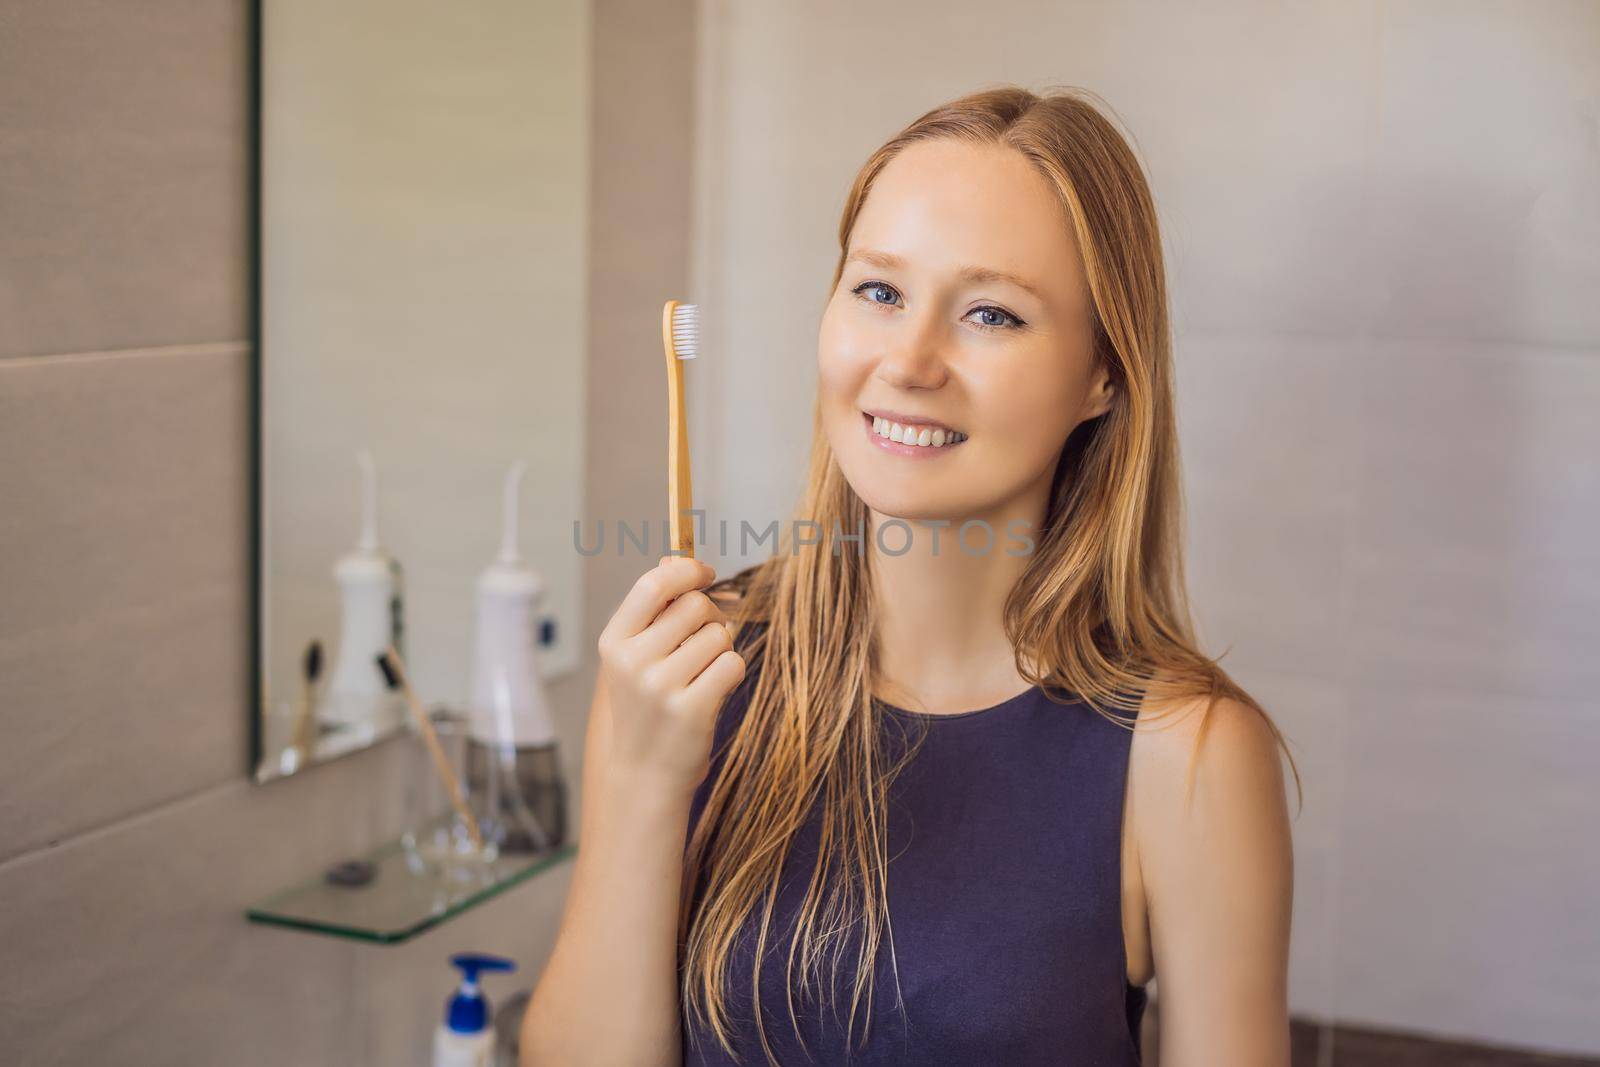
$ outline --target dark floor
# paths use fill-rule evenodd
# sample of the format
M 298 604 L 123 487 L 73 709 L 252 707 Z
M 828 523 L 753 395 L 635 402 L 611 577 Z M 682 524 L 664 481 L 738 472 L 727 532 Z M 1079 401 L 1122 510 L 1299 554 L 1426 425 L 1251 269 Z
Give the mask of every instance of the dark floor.
M 1600 1067 L 1600 1059 L 1556 1055 L 1435 1040 L 1412 1035 L 1341 1026 L 1328 1027 L 1319 1023 L 1296 1020 L 1291 1023 L 1292 1067 Z M 1146 1011 L 1142 1033 L 1144 1067 L 1158 1067 L 1157 1004 L 1152 1002 Z M 1324 1060 L 1323 1044 L 1331 1044 L 1329 1059 Z

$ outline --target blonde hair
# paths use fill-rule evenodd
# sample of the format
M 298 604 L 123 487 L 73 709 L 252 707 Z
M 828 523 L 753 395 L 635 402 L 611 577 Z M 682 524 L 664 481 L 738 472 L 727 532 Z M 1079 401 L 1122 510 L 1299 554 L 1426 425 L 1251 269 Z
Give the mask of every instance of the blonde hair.
M 1181 490 L 1164 267 L 1156 214 L 1145 176 L 1127 142 L 1081 89 L 1055 88 L 1040 94 L 1009 85 L 971 93 L 921 115 L 871 155 L 850 189 L 839 228 L 840 253 L 830 292 L 839 283 L 854 224 L 878 173 L 906 146 L 939 138 L 1010 147 L 1034 164 L 1060 196 L 1080 251 L 1094 315 L 1094 357 L 1108 369 L 1114 388 L 1111 409 L 1074 430 L 1063 449 L 1035 549 L 1005 606 L 1004 623 L 1022 678 L 1066 690 L 1120 726 L 1133 727 L 1143 693 L 1159 704 L 1236 699 L 1264 717 L 1287 755 L 1289 747 L 1264 710 L 1196 646 L 1183 572 Z M 759 986 L 784 860 L 812 805 L 820 805 L 820 847 L 787 956 L 787 1000 L 794 1027 L 794 968 L 802 971 L 802 996 L 829 957 L 834 978 L 851 932 L 859 929 L 848 1034 L 863 1000 L 870 1021 L 874 962 L 889 920 L 886 897 L 886 802 L 889 786 L 915 750 L 890 764 L 878 742 L 880 709 L 872 697 L 878 657 L 868 556 L 793 539 L 792 525 L 776 556 L 711 587 L 714 596 L 737 595 L 728 616 L 748 660 L 762 659 L 742 722 L 728 739 L 686 854 L 679 931 L 683 1017 L 702 1020 L 733 1055 L 725 993 L 730 950 L 759 904 L 752 995 L 760 1040 L 769 1062 L 777 1063 L 761 1016 Z M 866 507 L 844 478 L 823 432 L 817 406 L 806 486 L 798 515 L 825 531 L 858 530 L 868 522 Z

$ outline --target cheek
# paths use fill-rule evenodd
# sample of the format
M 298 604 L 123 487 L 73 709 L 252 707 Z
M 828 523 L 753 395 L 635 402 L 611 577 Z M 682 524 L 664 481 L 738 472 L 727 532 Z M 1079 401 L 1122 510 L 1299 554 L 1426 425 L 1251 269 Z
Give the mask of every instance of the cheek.
M 1059 367 L 1059 357 L 1051 353 L 1031 353 L 1027 359 L 1010 368 L 1011 372 L 988 381 L 983 405 L 987 422 L 999 438 L 1015 442 L 1019 451 L 1032 460 L 1056 453 L 1071 432 L 1071 415 L 1081 401 L 1081 392 L 1073 378 Z
M 839 315 L 831 308 L 823 317 L 818 338 L 818 365 L 819 387 L 828 395 L 852 399 L 871 369 L 870 348 L 863 337 L 843 324 Z

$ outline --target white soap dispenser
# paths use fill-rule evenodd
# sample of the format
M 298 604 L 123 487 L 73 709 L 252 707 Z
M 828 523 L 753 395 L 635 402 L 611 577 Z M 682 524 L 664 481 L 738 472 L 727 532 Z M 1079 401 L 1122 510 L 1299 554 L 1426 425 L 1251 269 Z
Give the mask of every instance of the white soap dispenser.
M 462 982 L 446 1006 L 444 1021 L 435 1031 L 433 1067 L 492 1067 L 495 1038 L 488 1001 L 481 990 L 479 974 L 486 971 L 515 971 L 515 962 L 501 957 L 468 953 L 452 956 L 450 962 L 462 972 Z
M 522 560 L 518 547 L 519 489 L 526 464 L 518 459 L 505 476 L 502 497 L 502 536 L 498 558 L 480 574 L 476 588 L 476 622 L 467 747 L 468 788 L 474 795 L 484 836 L 507 851 L 535 851 L 552 847 L 564 833 L 564 788 L 560 778 L 554 723 L 536 658 L 539 641 L 538 608 L 546 586 L 539 573 Z
M 399 563 L 382 548 L 377 531 L 378 490 L 376 464 L 369 449 L 362 448 L 356 456 L 362 472 L 362 524 L 358 545 L 338 559 L 332 571 L 340 589 L 341 629 L 337 663 L 319 719 L 333 728 L 382 731 L 401 722 L 404 708 L 399 695 L 389 688 L 377 665 L 377 658 L 391 642 L 404 659 L 402 573 Z

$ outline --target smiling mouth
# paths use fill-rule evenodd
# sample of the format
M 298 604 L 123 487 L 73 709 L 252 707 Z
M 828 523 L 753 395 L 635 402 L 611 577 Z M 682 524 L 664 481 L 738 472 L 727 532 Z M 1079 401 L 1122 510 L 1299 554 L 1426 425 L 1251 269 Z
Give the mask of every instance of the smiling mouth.
M 878 439 L 879 443 L 897 450 L 904 449 L 933 452 L 951 449 L 968 439 L 966 434 L 935 424 L 908 422 L 899 422 L 863 411 L 862 416 L 871 433 Z

